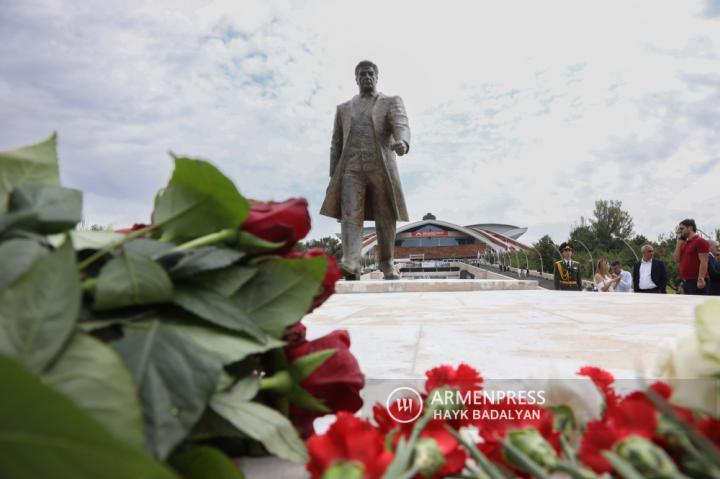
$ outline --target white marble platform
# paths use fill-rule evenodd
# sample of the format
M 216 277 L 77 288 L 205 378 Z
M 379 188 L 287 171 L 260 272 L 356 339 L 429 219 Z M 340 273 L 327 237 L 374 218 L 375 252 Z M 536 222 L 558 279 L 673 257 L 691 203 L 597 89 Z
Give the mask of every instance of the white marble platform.
M 624 293 L 560 292 L 561 291 L 533 290 L 445 292 L 402 292 L 391 294 L 336 294 L 304 320 L 310 338 L 321 336 L 335 329 L 350 330 L 353 351 L 368 378 L 420 378 L 427 369 L 443 363 L 468 362 L 490 378 L 521 378 L 539 375 L 572 375 L 580 365 L 592 364 L 610 369 L 620 377 L 634 377 L 639 366 L 649 370 L 661 344 L 692 331 L 695 305 L 705 299 L 691 296 Z
M 434 292 L 463 292 L 497 290 L 517 290 L 538 289 L 538 282 L 534 280 L 490 279 L 427 279 L 395 280 L 389 281 L 380 279 L 381 280 L 339 281 L 336 285 L 336 292 L 340 294 L 357 293 L 411 293 Z

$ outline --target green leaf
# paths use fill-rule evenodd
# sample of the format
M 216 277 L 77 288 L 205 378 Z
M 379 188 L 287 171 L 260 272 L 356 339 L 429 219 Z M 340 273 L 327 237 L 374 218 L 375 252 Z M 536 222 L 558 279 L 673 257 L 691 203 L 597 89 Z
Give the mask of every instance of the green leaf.
M 237 400 L 251 401 L 255 397 L 260 389 L 260 378 L 255 375 L 249 375 L 237 381 L 227 393 L 227 394 L 231 395 Z
M 282 458 L 304 465 L 308 460 L 307 450 L 295 429 L 287 418 L 275 410 L 261 404 L 244 400 L 241 396 L 235 396 L 230 392 L 217 394 L 212 398 L 211 406 L 217 413 L 252 438 L 262 443 L 269 452 Z
M 0 352 L 17 358 L 31 370 L 37 372 L 42 371 L 55 359 L 72 333 L 80 309 L 81 297 L 81 289 L 74 251 L 69 240 L 59 249 L 38 260 L 19 278 L 9 287 L 0 293 Z
M 154 214 L 154 223 L 162 223 L 163 240 L 174 240 L 180 238 L 195 238 L 227 228 L 236 228 L 244 222 L 249 212 L 249 205 L 246 199 L 241 196 L 231 181 L 209 162 L 181 157 L 175 157 L 175 169 L 172 177 L 166 188 L 160 192 L 156 198 Z
M 157 458 L 165 458 L 174 447 L 183 440 L 202 413 L 215 390 L 222 368 L 221 362 L 208 355 L 156 320 L 142 325 L 150 329 L 126 326 L 124 338 L 111 344 L 115 350 L 121 355 L 132 374 L 143 404 L 146 445 Z
M 173 455 L 170 461 L 171 466 L 186 479 L 245 479 L 244 475 L 230 459 L 217 449 L 209 446 L 198 446 L 186 450 L 181 453 Z
M 286 327 L 297 322 L 306 314 L 326 273 L 327 263 L 323 256 L 304 259 L 282 259 L 272 261 L 259 265 L 257 274 L 233 296 L 242 310 L 267 333 L 280 337 Z
M 187 278 L 203 272 L 220 269 L 230 266 L 246 255 L 243 252 L 225 248 L 219 248 L 210 246 L 187 251 L 175 265 L 170 270 L 170 275 L 174 278 Z
M 41 258 L 47 256 L 48 250 L 41 245 L 36 241 L 25 239 L 12 239 L 0 243 L 0 292 L 10 285 L 29 269 L 31 265 Z
M 643 479 L 644 476 L 633 467 L 632 464 L 627 461 L 615 453 L 610 451 L 602 451 L 601 453 L 604 457 L 612 466 L 615 471 L 624 479 Z
M 266 335 L 246 314 L 238 305 L 231 300 L 211 290 L 200 287 L 193 287 L 178 285 L 174 291 L 173 302 L 184 309 L 213 324 L 224 327 L 233 331 L 244 332 L 261 342 L 266 342 Z
M 56 149 L 56 134 L 54 133 L 46 140 L 33 145 L 10 151 L 0 152 L 0 212 L 6 211 L 10 192 L 18 186 L 28 183 L 37 183 L 59 185 L 59 172 Z
M 0 355 L 0 375 L 3 385 L 3 392 L 0 396 L 0 469 L 3 477 L 15 479 L 61 478 L 84 479 L 123 479 L 132 478 L 155 479 L 171 479 L 175 476 L 136 447 L 113 436 L 69 399 L 43 383 L 19 364 Z
M 84 249 L 98 250 L 102 249 L 122 239 L 126 235 L 109 231 L 84 231 L 72 230 L 70 234 L 73 246 L 76 251 L 86 250 Z M 47 238 L 53 245 L 58 246 L 64 239 L 64 235 L 52 235 Z
M 487 458 L 484 453 L 481 452 L 474 443 L 465 439 L 457 430 L 446 424 L 444 426 L 446 430 L 448 430 L 458 443 L 462 445 L 469 453 L 476 463 L 490 479 L 505 479 L 505 477 L 495 464 Z
M 234 265 L 229 267 L 221 269 L 204 272 L 187 279 L 190 283 L 202 285 L 226 297 L 230 297 L 252 278 L 258 272 L 257 268 Z
M 168 302 L 172 300 L 173 294 L 173 285 L 165 270 L 157 263 L 143 255 L 122 249 L 118 256 L 109 261 L 101 270 L 95 290 L 95 298 L 93 306 L 93 310 L 99 311 L 129 306 Z
M 233 425 L 210 408 L 207 408 L 199 420 L 193 428 L 190 434 L 190 440 L 195 441 L 203 441 L 208 439 L 221 438 L 237 438 L 248 439 L 248 436 L 238 429 Z
M 110 347 L 86 334 L 77 333 L 72 338 L 64 352 L 44 375 L 43 379 L 57 390 L 64 394 L 118 437 L 141 448 L 144 442 L 141 410 L 131 375 L 119 356 Z
M 237 240 L 234 246 L 237 248 L 250 254 L 264 252 L 275 250 L 285 245 L 285 242 L 274 242 L 263 239 L 243 230 L 239 230 Z
M 293 384 L 291 391 L 288 393 L 287 398 L 293 403 L 305 409 L 328 414 L 332 412 L 322 401 L 297 384 Z
M 11 192 L 8 209 L 9 213 L 0 219 L 0 231 L 13 227 L 20 228 L 43 234 L 49 234 L 60 233 L 72 228 L 82 220 L 82 195 L 80 191 L 55 185 L 35 184 L 27 184 L 18 187 Z
M 156 260 L 156 256 L 161 255 L 165 253 L 174 247 L 174 244 L 147 238 L 139 238 L 130 241 L 124 244 L 123 247 L 126 251 L 134 253 Z
M 285 346 L 285 342 L 270 336 L 266 337 L 266 342 L 262 343 L 243 334 L 231 332 L 211 325 L 194 324 L 189 322 L 172 321 L 164 323 L 167 327 L 208 354 L 218 359 L 224 364 L 230 364 L 242 360 L 251 355 L 265 352 L 277 348 Z
M 294 381 L 299 382 L 307 377 L 328 360 L 338 350 L 334 349 L 327 349 L 314 352 L 298 358 L 290 364 L 289 371 Z

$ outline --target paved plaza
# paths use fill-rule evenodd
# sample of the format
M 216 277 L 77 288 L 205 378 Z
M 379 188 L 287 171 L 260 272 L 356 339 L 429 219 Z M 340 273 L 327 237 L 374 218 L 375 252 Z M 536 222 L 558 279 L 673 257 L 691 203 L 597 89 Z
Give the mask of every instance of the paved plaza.
M 695 305 L 706 299 L 691 296 L 621 293 L 564 292 L 532 290 L 511 290 L 336 294 L 320 308 L 304 319 L 310 339 L 340 328 L 350 330 L 353 351 L 368 378 L 420 378 L 426 370 L 439 364 L 466 362 L 479 369 L 487 378 L 514 378 L 553 374 L 572 375 L 580 365 L 592 364 L 609 369 L 619 377 L 635 377 L 638 367 L 649 372 L 660 346 L 692 331 Z

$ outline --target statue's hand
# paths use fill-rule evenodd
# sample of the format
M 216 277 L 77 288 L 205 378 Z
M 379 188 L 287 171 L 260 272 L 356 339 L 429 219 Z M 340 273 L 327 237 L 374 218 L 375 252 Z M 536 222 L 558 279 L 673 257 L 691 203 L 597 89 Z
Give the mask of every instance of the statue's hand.
M 397 141 L 399 142 L 396 142 L 391 145 L 391 149 L 399 156 L 403 156 L 407 152 L 407 148 L 405 142 L 401 141 Z

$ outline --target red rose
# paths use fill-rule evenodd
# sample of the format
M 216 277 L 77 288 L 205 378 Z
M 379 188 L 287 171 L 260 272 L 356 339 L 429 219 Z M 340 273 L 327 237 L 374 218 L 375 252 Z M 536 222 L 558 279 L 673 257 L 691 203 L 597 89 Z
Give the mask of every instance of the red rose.
M 322 337 L 309 341 L 298 335 L 299 331 L 297 327 L 290 327 L 289 332 L 294 336 L 295 344 L 289 344 L 285 349 L 288 362 L 292 363 L 299 358 L 315 352 L 330 349 L 337 350 L 320 367 L 300 382 L 300 385 L 334 412 L 341 411 L 355 412 L 362 407 L 363 402 L 360 396 L 360 390 L 364 387 L 365 381 L 357 360 L 350 351 L 350 340 L 349 333 L 344 330 L 334 331 Z M 290 414 L 292 421 L 298 428 L 304 438 L 313 434 L 312 421 L 323 413 L 303 409 L 298 406 L 291 404 Z
M 335 284 L 342 276 L 336 260 L 333 255 L 327 255 L 322 248 L 312 248 L 304 252 L 296 251 L 291 252 L 285 257 L 292 258 L 307 258 L 324 255 L 327 262 L 327 269 L 318 294 L 313 298 L 313 302 L 308 312 L 312 312 L 316 308 L 323 304 L 331 295 L 335 293 Z
M 150 225 L 140 223 L 136 223 L 131 226 L 133 227 L 114 230 L 115 233 L 125 234 L 148 227 Z
M 335 421 L 324 435 L 314 435 L 306 442 L 310 458 L 307 469 L 311 474 L 312 479 L 319 479 L 327 469 L 337 462 L 356 463 L 362 468 L 364 479 L 380 479 L 393 459 L 393 454 L 385 448 L 385 439 L 383 434 L 368 422 L 358 418 L 349 413 L 339 412 Z
M 275 242 L 284 242 L 284 246 L 277 250 L 277 254 L 283 254 L 289 251 L 297 242 L 308 234 L 311 220 L 308 211 L 308 202 L 303 198 L 291 198 L 282 202 L 256 202 L 251 205 L 249 216 L 241 228 L 246 231 L 265 240 Z

